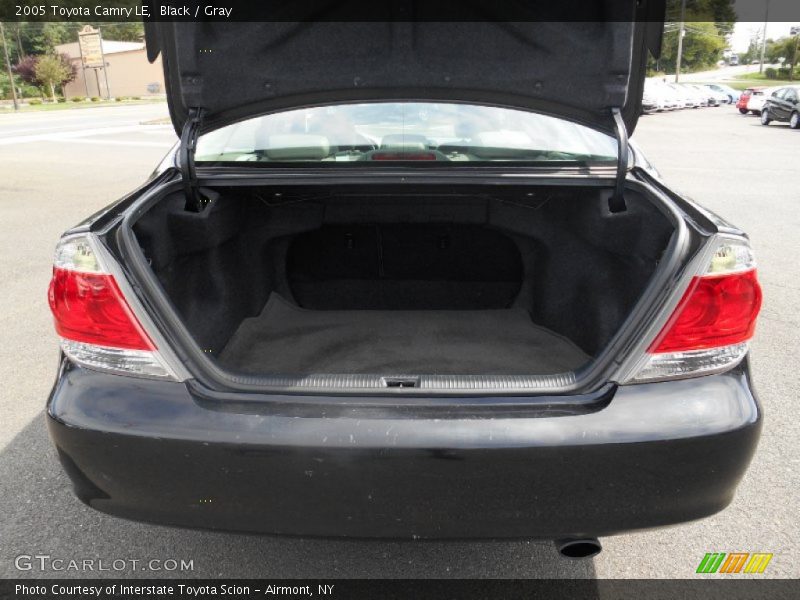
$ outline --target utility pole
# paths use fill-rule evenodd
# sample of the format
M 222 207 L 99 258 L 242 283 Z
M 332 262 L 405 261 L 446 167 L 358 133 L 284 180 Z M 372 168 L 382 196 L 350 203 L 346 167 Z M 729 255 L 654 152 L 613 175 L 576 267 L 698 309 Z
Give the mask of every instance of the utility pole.
M 770 0 L 766 0 L 765 16 L 763 32 L 761 54 L 759 68 L 759 73 L 763 73 L 765 57 L 767 34 L 767 28 L 769 17 L 769 8 Z
M 684 23 L 685 16 L 686 0 L 682 0 L 681 4 L 680 25 L 678 35 L 678 44 L 675 77 L 675 83 L 678 83 L 680 74 L 681 66 L 683 43 L 683 38 L 685 34 L 685 21 Z
M 15 30 L 17 44 L 18 56 L 18 60 L 22 59 L 24 55 L 23 48 L 20 35 L 20 23 L 17 23 Z
M 11 88 L 14 110 L 18 112 L 19 108 L 16 92 L 16 88 L 11 67 L 7 45 L 5 35 L 4 23 L 0 22 L 0 36 L 2 39 L 6 67 Z

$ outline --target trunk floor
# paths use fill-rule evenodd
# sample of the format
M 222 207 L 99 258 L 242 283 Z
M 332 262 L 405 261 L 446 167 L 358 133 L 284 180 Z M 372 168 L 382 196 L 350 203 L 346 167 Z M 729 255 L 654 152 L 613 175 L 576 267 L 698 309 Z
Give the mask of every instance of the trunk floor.
M 494 310 L 434 310 L 430 311 L 376 310 L 307 310 L 293 305 L 273 292 L 260 315 L 243 321 L 219 356 L 219 361 L 229 369 L 253 374 L 286 375 L 324 374 L 457 375 L 519 375 L 552 374 L 573 370 L 590 360 L 589 356 L 567 339 L 533 323 L 525 310 L 517 308 Z

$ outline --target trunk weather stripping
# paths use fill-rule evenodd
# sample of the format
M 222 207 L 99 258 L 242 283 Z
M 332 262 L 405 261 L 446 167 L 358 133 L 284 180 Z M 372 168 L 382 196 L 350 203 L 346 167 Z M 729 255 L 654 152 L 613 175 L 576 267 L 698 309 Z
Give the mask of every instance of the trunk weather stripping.
M 609 208 L 610 212 L 615 213 L 623 212 L 627 209 L 624 197 L 624 189 L 628 166 L 629 148 L 627 131 L 620 108 L 612 108 L 611 112 L 615 126 L 615 135 L 618 146 L 618 157 L 614 193 L 609 199 Z
M 186 210 L 192 212 L 201 212 L 210 200 L 203 196 L 199 188 L 195 166 L 195 155 L 199 130 L 202 124 L 203 114 L 203 108 L 194 107 L 189 110 L 189 116 L 186 121 L 183 128 L 180 141 L 179 156 L 180 168 L 183 179 L 183 185 L 186 196 Z

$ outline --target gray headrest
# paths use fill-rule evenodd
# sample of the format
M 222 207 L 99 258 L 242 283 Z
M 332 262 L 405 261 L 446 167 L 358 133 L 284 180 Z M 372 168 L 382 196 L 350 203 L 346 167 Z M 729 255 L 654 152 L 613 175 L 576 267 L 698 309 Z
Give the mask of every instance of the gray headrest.
M 424 135 L 410 134 L 389 134 L 382 137 L 380 148 L 383 149 L 421 150 L 427 149 L 427 139 Z
M 266 156 L 272 160 L 320 160 L 327 157 L 330 153 L 330 144 L 328 138 L 324 136 L 308 134 L 278 134 L 268 136 L 268 143 L 265 149 Z

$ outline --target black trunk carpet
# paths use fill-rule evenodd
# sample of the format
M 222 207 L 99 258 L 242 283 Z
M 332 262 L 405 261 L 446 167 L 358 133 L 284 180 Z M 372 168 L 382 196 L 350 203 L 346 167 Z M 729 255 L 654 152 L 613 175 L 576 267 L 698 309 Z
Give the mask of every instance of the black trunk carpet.
M 533 323 L 524 309 L 407 311 L 401 310 L 307 310 L 293 305 L 277 294 L 272 294 L 260 315 L 244 320 L 219 356 L 219 361 L 229 369 L 253 374 L 274 375 L 336 374 L 519 375 L 552 374 L 573 370 L 590 360 L 589 356 L 567 339 Z

